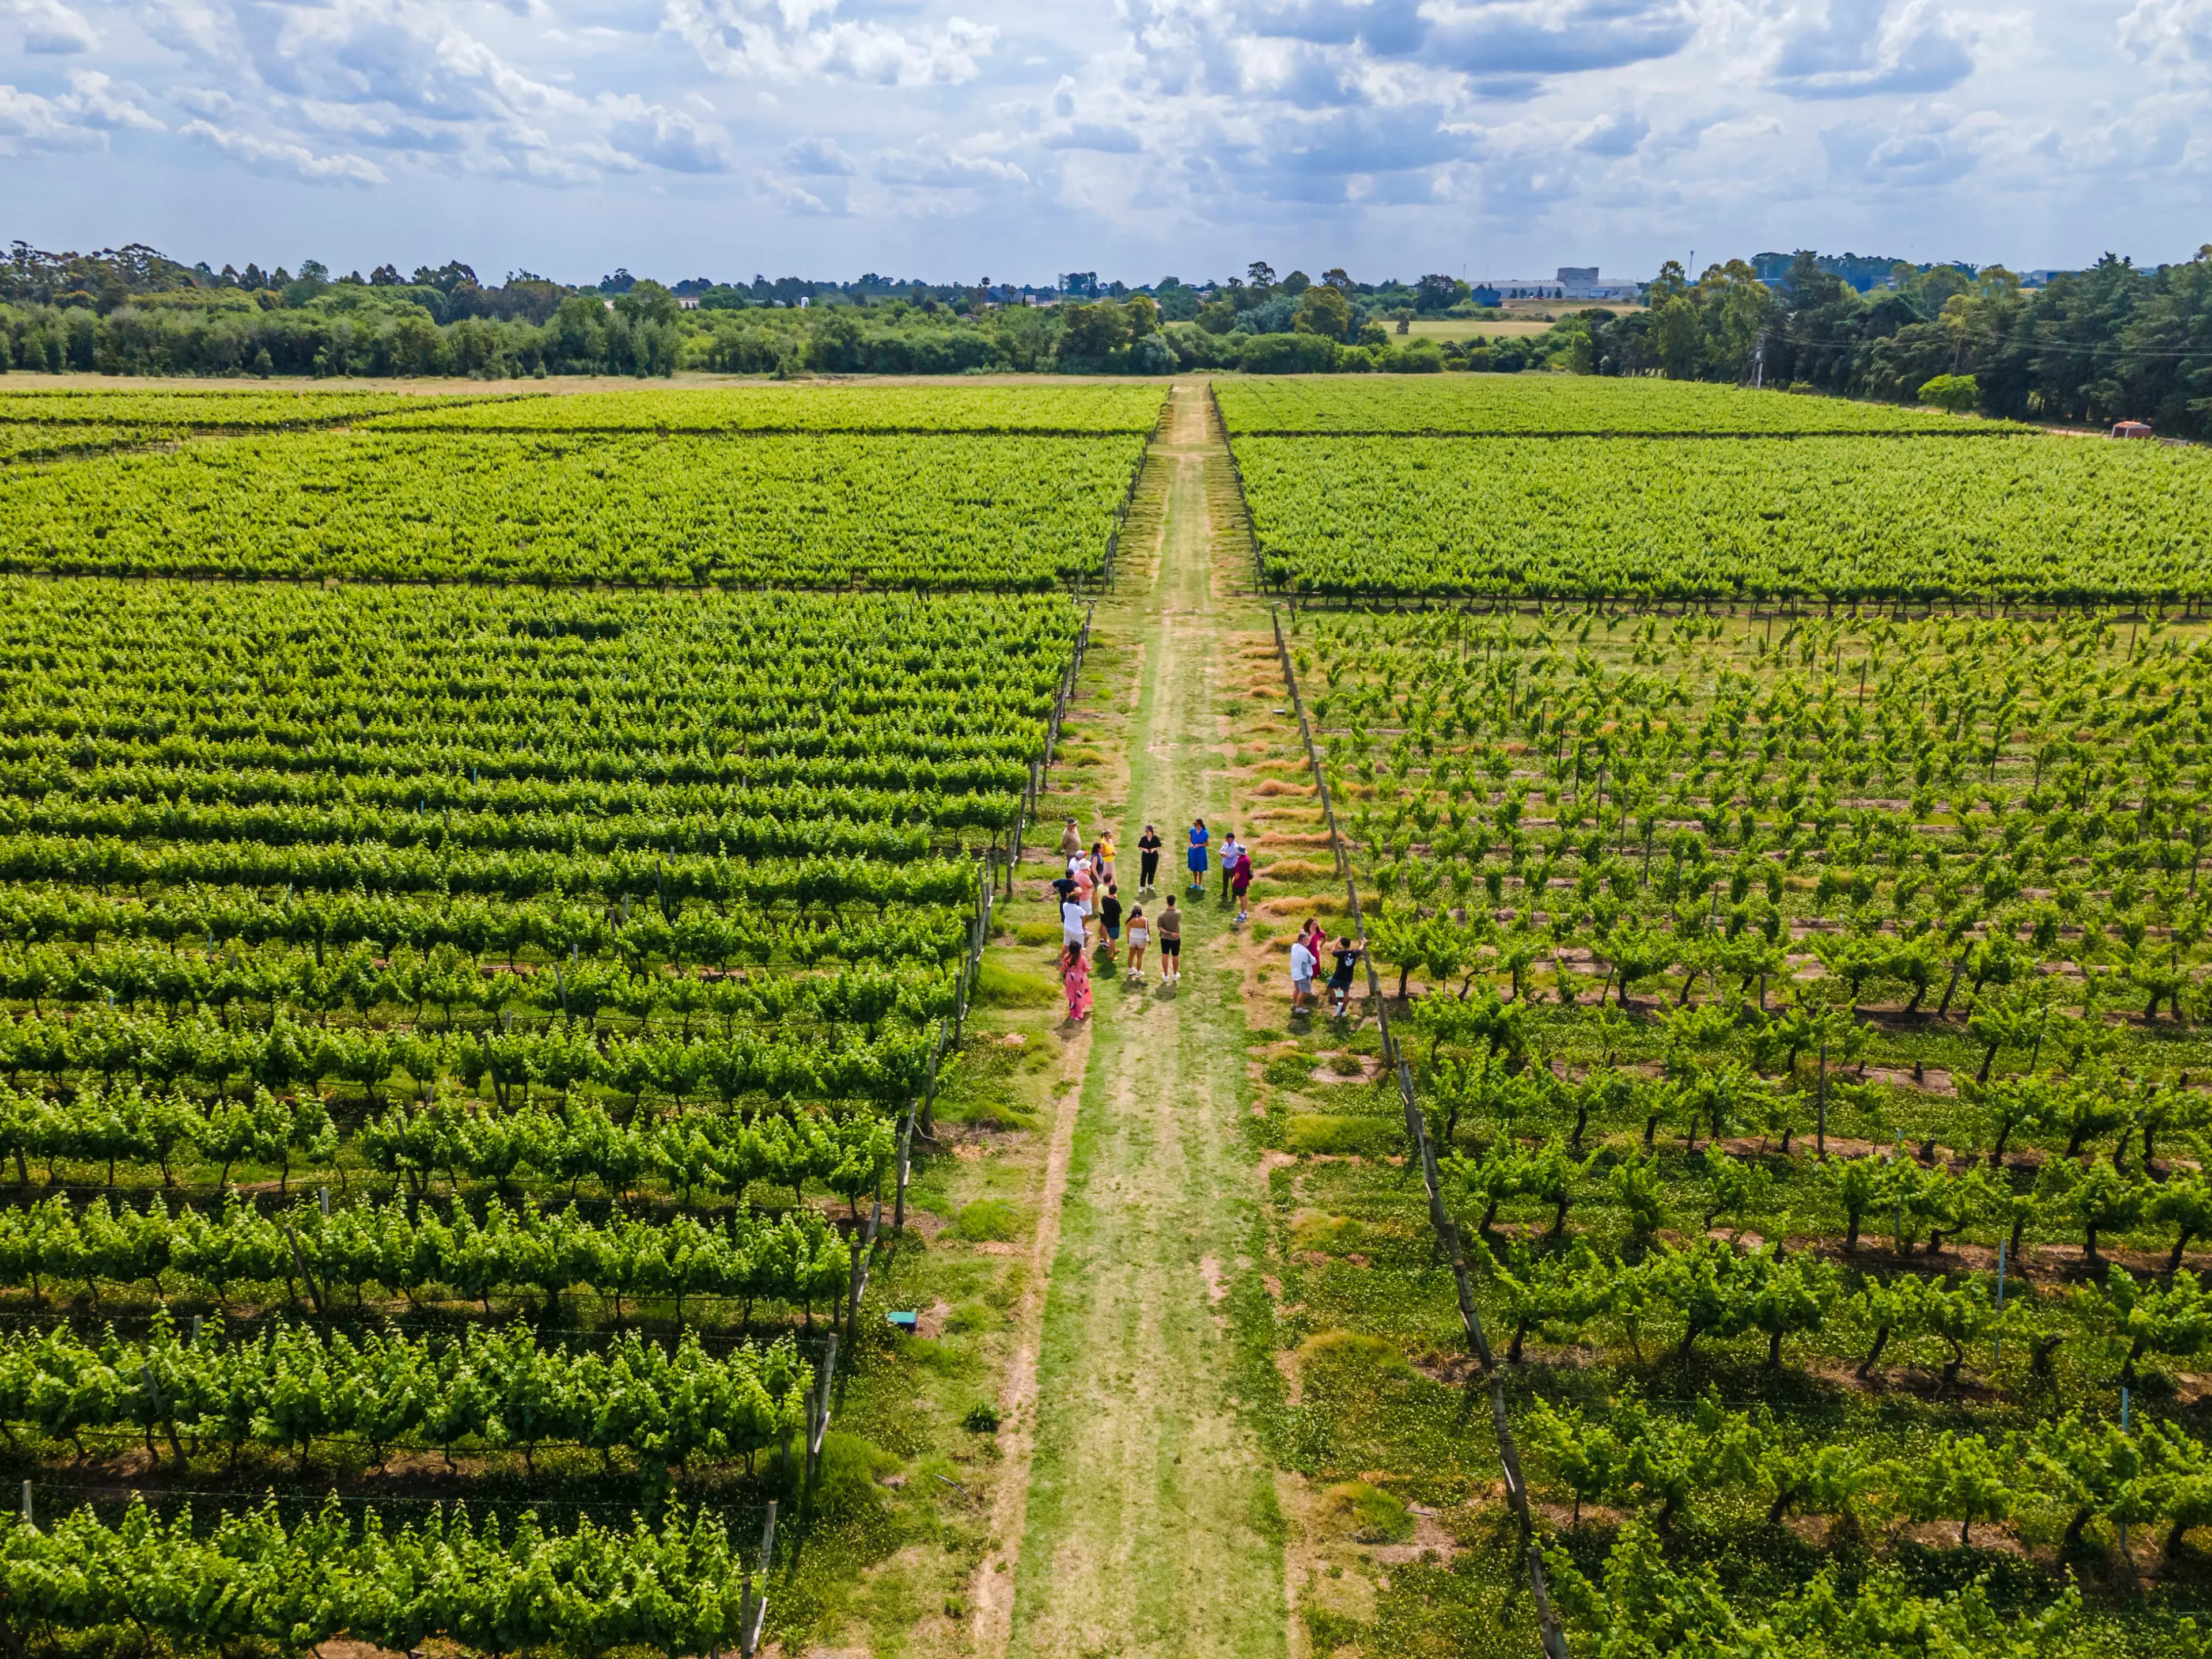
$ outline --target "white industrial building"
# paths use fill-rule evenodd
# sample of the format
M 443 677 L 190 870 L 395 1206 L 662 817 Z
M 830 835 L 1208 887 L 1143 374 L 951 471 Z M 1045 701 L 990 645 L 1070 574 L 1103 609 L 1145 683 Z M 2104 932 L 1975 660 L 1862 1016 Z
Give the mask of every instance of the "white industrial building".
M 1633 301 L 1639 297 L 1644 285 L 1637 281 L 1602 280 L 1599 267 L 1559 267 L 1552 279 L 1526 278 L 1486 279 L 1475 286 L 1496 290 L 1501 299 L 1572 300 Z

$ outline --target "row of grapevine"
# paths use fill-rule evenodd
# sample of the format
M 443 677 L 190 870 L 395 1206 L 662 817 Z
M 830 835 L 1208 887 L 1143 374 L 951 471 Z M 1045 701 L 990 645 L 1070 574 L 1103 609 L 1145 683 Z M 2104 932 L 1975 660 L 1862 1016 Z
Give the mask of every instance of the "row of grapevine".
M 0 426 L 64 426 L 93 424 L 157 429 L 167 436 L 191 431 L 247 432 L 312 428 L 411 410 L 454 410 L 501 398 L 501 394 L 420 394 L 387 392 L 272 391 L 264 386 L 210 386 L 201 389 L 0 388 Z
M 356 1522 L 334 1499 L 318 1516 L 288 1526 L 272 1501 L 260 1510 L 224 1513 L 210 1526 L 198 1525 L 189 1508 L 165 1522 L 137 1502 L 112 1527 L 81 1508 L 46 1529 L 0 1516 L 0 1585 L 11 1631 L 127 1628 L 187 1645 L 253 1639 L 297 1650 L 341 1635 L 407 1652 L 436 1635 L 482 1652 L 540 1648 L 575 1654 L 637 1647 L 672 1658 L 754 1646 L 759 1619 L 745 1550 L 720 1515 L 673 1507 L 655 1528 L 639 1517 L 626 1529 L 584 1520 L 569 1534 L 548 1533 L 532 1513 L 507 1528 L 495 1516 L 478 1522 L 459 1506 L 392 1528 L 373 1508 Z
M 45 1018 L 46 1005 L 102 1002 L 135 1016 L 142 999 L 175 1019 L 187 1012 L 216 1012 L 227 1030 L 243 1023 L 264 1030 L 284 1010 L 321 1016 L 348 1009 L 365 1026 L 428 1028 L 434 1006 L 447 1032 L 470 1025 L 580 1022 L 596 1036 L 605 1016 L 620 1030 L 690 1037 L 695 1025 L 732 1036 L 738 1024 L 861 1025 L 872 1030 L 892 1014 L 916 1022 L 947 1012 L 948 983 L 938 964 L 958 950 L 958 936 L 916 943 L 912 965 L 847 967 L 797 977 L 724 970 L 739 955 L 763 963 L 775 936 L 757 937 L 708 913 L 675 923 L 641 915 L 606 941 L 606 957 L 579 958 L 524 974 L 516 964 L 472 961 L 450 944 L 425 953 L 404 945 L 383 959 L 364 941 L 343 946 L 323 935 L 305 940 L 319 949 L 223 949 L 100 943 L 72 951 L 52 945 L 0 949 L 0 999 L 29 1004 L 33 1019 Z
M 619 959 L 642 973 L 656 963 L 732 971 L 770 964 L 942 963 L 957 952 L 963 929 L 957 912 L 916 903 L 865 917 L 848 904 L 727 914 L 697 905 L 680 907 L 672 921 L 657 902 L 641 902 L 624 921 L 620 906 L 561 896 L 511 900 L 443 895 L 276 893 L 205 888 L 131 895 L 43 883 L 0 890 L 0 928 L 23 950 L 15 994 L 27 1002 L 50 994 L 151 997 L 171 1006 L 279 998 L 305 1007 L 337 1006 L 335 986 L 318 988 L 315 975 L 370 975 L 374 1001 L 491 1009 L 520 1003 L 577 1012 L 594 981 L 580 969 L 554 980 L 550 1001 L 532 974 L 518 980 L 483 972 L 526 955 L 539 963 L 584 954 Z M 44 945 L 92 947 L 89 955 L 40 956 Z M 241 953 L 287 946 L 265 958 Z M 565 1006 L 559 996 L 569 986 L 580 988 Z M 137 942 L 160 945 L 158 957 Z
M 759 1113 L 749 1119 L 715 1112 L 614 1112 L 596 1100 L 519 1101 L 507 1112 L 459 1101 L 400 1103 L 371 1110 L 343 1133 L 321 1100 L 309 1096 L 283 1100 L 258 1087 L 250 1099 L 204 1106 L 181 1094 L 150 1097 L 135 1088 L 85 1091 L 65 1102 L 40 1094 L 0 1091 L 0 1152 L 27 1186 L 31 1163 L 44 1164 L 49 1178 L 63 1163 L 106 1170 L 105 1186 L 113 1188 L 118 1173 L 159 1171 L 166 1185 L 181 1172 L 210 1173 L 220 1189 L 235 1169 L 277 1168 L 286 1182 L 358 1164 L 420 1194 L 437 1176 L 507 1184 L 532 1178 L 574 1189 L 586 1181 L 612 1196 L 653 1181 L 688 1198 L 696 1191 L 742 1196 L 756 1182 L 798 1192 L 816 1184 L 854 1200 L 872 1189 L 893 1152 L 890 1122 L 869 1111 L 851 1111 L 842 1116 Z M 927 1087 L 926 1058 L 916 1055 L 910 1078 L 916 1090 Z
M 58 1194 L 26 1208 L 0 1209 L 0 1284 L 29 1288 L 35 1297 L 76 1283 L 97 1304 L 101 1285 L 113 1293 L 143 1284 L 162 1294 L 189 1293 L 234 1310 L 258 1306 L 277 1289 L 295 1302 L 303 1295 L 319 1310 L 340 1293 L 359 1301 L 375 1290 L 414 1299 L 446 1294 L 489 1309 L 493 1297 L 543 1297 L 550 1304 L 574 1291 L 622 1301 L 669 1298 L 679 1319 L 686 1299 L 780 1303 L 806 1309 L 842 1301 L 852 1267 L 846 1244 L 811 1208 L 772 1218 L 741 1210 L 712 1220 L 696 1216 L 585 1218 L 578 1210 L 487 1201 L 482 1214 L 457 1205 L 448 1218 L 403 1201 L 368 1201 L 324 1210 L 305 1203 L 272 1215 L 231 1198 L 216 1212 L 152 1199 L 139 1209 L 100 1198 L 79 1209 Z
M 187 1341 L 162 1311 L 143 1340 L 123 1340 L 112 1329 L 94 1342 L 62 1327 L 0 1338 L 0 1425 L 82 1446 L 87 1435 L 138 1434 L 158 1462 L 157 1434 L 182 1463 L 202 1450 L 222 1449 L 234 1466 L 243 1448 L 263 1447 L 306 1461 L 319 1443 L 357 1442 L 375 1463 L 407 1447 L 519 1452 L 531 1468 L 541 1448 L 576 1445 L 607 1457 L 622 1450 L 659 1469 L 754 1458 L 804 1429 L 815 1373 L 789 1340 L 709 1355 L 690 1329 L 673 1346 L 625 1331 L 599 1348 L 544 1343 L 526 1323 L 446 1340 L 375 1329 L 361 1337 L 281 1322 L 231 1341 L 212 1323 Z
M 1161 419 L 1164 401 L 1157 382 L 1042 387 L 883 386 L 827 387 L 752 386 L 726 389 L 587 393 L 381 412 L 367 422 L 374 428 L 449 432 L 724 434 L 727 433 L 878 434 L 1149 434 Z

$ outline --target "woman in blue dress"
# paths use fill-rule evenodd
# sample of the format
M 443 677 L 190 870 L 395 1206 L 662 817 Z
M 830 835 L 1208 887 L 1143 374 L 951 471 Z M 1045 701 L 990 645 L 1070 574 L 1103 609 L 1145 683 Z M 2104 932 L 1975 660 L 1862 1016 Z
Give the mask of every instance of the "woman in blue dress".
M 1195 819 L 1188 834 L 1189 844 L 1188 860 L 1192 891 L 1203 891 L 1208 864 L 1209 833 L 1201 817 Z

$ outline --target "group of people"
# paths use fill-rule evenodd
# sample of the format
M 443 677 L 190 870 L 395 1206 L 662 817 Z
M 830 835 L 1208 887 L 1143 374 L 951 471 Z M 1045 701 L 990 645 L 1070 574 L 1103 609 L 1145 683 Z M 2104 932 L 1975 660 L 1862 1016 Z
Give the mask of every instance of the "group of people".
M 1123 941 L 1125 921 L 1115 869 L 1115 846 L 1109 831 L 1085 848 L 1076 818 L 1065 822 L 1060 850 L 1066 868 L 1051 884 L 1059 899 L 1061 920 L 1060 973 L 1071 1020 L 1082 1021 L 1091 1013 L 1091 921 L 1097 921 L 1099 957 L 1110 968 Z M 1179 983 L 1182 915 L 1172 893 L 1156 918 L 1148 918 L 1140 902 L 1127 911 L 1127 977 L 1132 984 L 1141 980 L 1146 952 L 1157 941 L 1163 985 Z M 1293 1013 L 1317 1006 L 1314 985 L 1324 957 L 1331 954 L 1326 931 L 1318 921 L 1308 919 L 1290 950 Z M 1222 899 L 1237 901 L 1237 921 L 1245 921 L 1253 869 L 1249 848 L 1239 844 L 1231 830 L 1221 847 Z M 1345 1014 L 1361 951 L 1348 936 L 1339 936 L 1327 985 L 1335 1015 Z M 1203 895 L 1211 860 L 1210 834 L 1203 818 L 1196 818 L 1188 834 L 1189 893 Z M 1163 842 L 1153 824 L 1147 823 L 1137 844 L 1140 855 L 1139 897 L 1154 893 Z
M 1243 922 L 1248 918 L 1248 896 L 1254 872 L 1249 848 L 1240 845 L 1231 830 L 1221 848 L 1221 898 L 1225 902 L 1233 896 L 1237 904 L 1237 922 Z M 1188 866 L 1190 875 L 1189 890 L 1194 894 L 1203 894 L 1210 860 L 1210 832 L 1202 817 L 1195 818 L 1188 833 Z
M 1091 920 L 1098 921 L 1103 961 L 1112 966 L 1123 938 L 1124 917 L 1115 865 L 1115 847 L 1109 832 L 1085 849 L 1076 819 L 1066 821 L 1060 848 L 1067 867 L 1051 884 L 1060 903 L 1062 945 L 1060 970 L 1071 1019 L 1085 1019 L 1091 1010 Z M 1182 915 L 1171 894 L 1158 919 L 1147 918 L 1141 902 L 1129 908 L 1126 922 L 1128 949 L 1127 975 L 1133 983 L 1141 979 L 1146 952 L 1157 940 L 1164 985 L 1179 982 Z M 1152 892 L 1161 842 L 1149 823 L 1140 841 L 1140 894 Z
M 1323 955 L 1328 951 L 1326 931 L 1317 920 L 1309 918 L 1291 947 L 1290 968 L 1292 988 L 1291 1012 L 1309 1012 L 1315 1005 L 1314 984 Z M 1334 951 L 1334 960 L 1327 983 L 1334 1015 L 1341 1018 L 1346 1011 L 1362 951 L 1348 935 L 1339 935 Z

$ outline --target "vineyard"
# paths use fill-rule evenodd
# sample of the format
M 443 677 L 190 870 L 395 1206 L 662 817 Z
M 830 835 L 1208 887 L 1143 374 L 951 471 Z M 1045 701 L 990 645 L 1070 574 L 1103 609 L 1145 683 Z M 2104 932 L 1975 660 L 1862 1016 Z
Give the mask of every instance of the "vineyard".
M 1095 1653 L 1115 1630 L 1202 1631 L 1220 1649 L 1375 1659 L 1398 1653 L 2203 1659 L 2212 1621 L 2212 665 L 2200 451 L 2068 440 L 1936 413 L 1679 383 L 1447 375 L 1157 386 L 793 386 L 407 401 L 363 393 L 0 397 L 0 1637 L 30 1651 L 299 1650 L 333 1638 L 428 1651 Z M 1196 817 L 1253 849 L 1252 894 L 1183 892 L 1180 957 L 1061 991 L 1058 826 L 1120 842 L 1121 902 L 1158 915 Z M 1284 1006 L 1289 933 L 1309 918 L 1365 948 L 1345 1012 Z M 1135 835 L 1150 820 L 1168 842 L 1160 893 L 1134 896 Z
M 1230 434 L 1237 439 L 1300 434 L 1404 435 L 1781 437 L 1847 434 L 2000 435 L 2034 430 L 2016 423 L 1948 415 L 1937 411 L 1690 381 L 1609 380 L 1583 376 L 1467 374 L 1402 377 L 1265 377 L 1222 381 L 1214 393 Z
M 182 1644 L 253 1638 L 292 1650 L 341 1633 L 410 1648 L 438 1633 L 477 1646 L 753 1651 L 770 1561 L 799 1621 L 836 1556 L 802 1574 L 763 1520 L 780 1498 L 787 1529 L 837 1523 L 878 1451 L 827 1427 L 847 1371 L 884 1345 L 860 1301 L 907 1204 L 910 1162 L 954 1073 L 992 890 L 1018 849 L 1085 624 L 1065 586 L 1103 576 L 1159 392 L 1119 386 L 1043 403 L 1032 392 L 606 395 L 539 428 L 369 430 L 375 416 L 458 414 L 482 400 L 246 391 L 2 396 L 0 642 L 0 1432 L 27 1497 L 0 1531 L 9 1637 L 124 1625 Z
M 1826 437 L 1715 444 L 1640 439 L 1239 439 L 1236 448 L 1268 580 L 1303 593 L 1759 599 L 1778 597 L 1917 605 L 1953 598 L 2049 605 L 2114 600 L 2194 601 L 2203 598 L 2212 562 L 2212 470 L 2202 451 L 2038 438 L 1977 443 Z
M 555 582 L 598 581 L 1042 589 L 1100 574 L 1143 440 L 956 436 L 890 441 L 846 435 L 702 438 L 417 435 L 357 433 L 198 441 L 175 452 L 114 456 L 0 474 L 0 566 L 16 572 Z
M 1443 1418 L 1437 1382 L 1488 1379 L 1526 1488 L 1506 1490 L 1539 1548 L 1562 1639 L 1576 1652 L 1626 1652 L 1652 1626 L 1694 1651 L 2195 1652 L 2211 1506 L 2203 1360 L 2212 1340 L 2212 1185 L 2205 1179 L 2212 894 L 2199 879 L 2207 822 L 2203 630 L 2150 622 L 1673 617 L 1602 610 L 1302 614 L 1285 650 L 1354 879 L 1390 1036 L 1315 1019 L 1316 1050 L 1403 1057 L 1401 1079 L 1287 1052 L 1268 1072 L 1298 1099 L 1274 1130 L 1296 1151 L 1396 1152 L 1418 1124 L 1437 1205 L 1350 1160 L 1302 1175 L 1287 1212 L 1305 1403 L 1292 1413 L 1292 1455 L 1324 1482 L 1395 1470 L 1389 1493 L 1360 1488 L 1377 1536 L 1405 1536 L 1411 1503 L 1446 1504 L 1500 1449 L 1489 1420 Z M 1486 1620 L 1481 1573 L 1420 1576 L 1464 1620 Z M 1467 1329 L 1474 1353 L 1437 1353 L 1438 1322 Z M 1382 1624 L 1434 1614 L 1401 1601 Z

